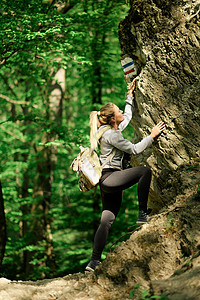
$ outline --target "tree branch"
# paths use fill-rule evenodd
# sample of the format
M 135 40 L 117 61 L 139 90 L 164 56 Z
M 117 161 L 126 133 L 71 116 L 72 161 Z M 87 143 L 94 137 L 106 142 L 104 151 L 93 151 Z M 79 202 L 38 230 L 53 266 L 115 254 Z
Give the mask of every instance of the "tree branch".
M 12 132 L 6 129 L 5 129 L 1 124 L 0 127 L 3 131 L 12 136 L 16 139 L 17 139 L 24 143 L 27 141 L 19 137 Z
M 56 1 L 57 0 L 53 0 L 48 8 L 46 12 L 47 15 L 49 11 Z
M 23 105 L 21 104 L 26 105 L 30 104 L 30 102 L 21 101 L 13 100 L 6 96 L 2 94 L 0 94 L 0 98 L 1 98 L 13 104 L 20 104 Z

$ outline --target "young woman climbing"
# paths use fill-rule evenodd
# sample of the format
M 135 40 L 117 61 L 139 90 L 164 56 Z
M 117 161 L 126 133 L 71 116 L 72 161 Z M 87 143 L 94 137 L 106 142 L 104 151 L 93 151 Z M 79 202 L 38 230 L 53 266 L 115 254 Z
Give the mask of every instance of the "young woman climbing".
M 102 212 L 100 224 L 96 232 L 94 239 L 93 253 L 90 261 L 86 268 L 87 271 L 94 271 L 95 269 L 100 263 L 101 256 L 108 237 L 109 231 L 120 209 L 123 190 L 129 188 L 138 182 L 137 194 L 138 192 L 139 211 L 139 215 L 137 220 L 137 224 L 143 224 L 147 222 L 147 204 L 151 178 L 151 172 L 150 168 L 141 166 L 137 167 L 133 167 L 122 170 L 122 159 L 124 153 L 133 154 L 139 154 L 152 144 L 155 138 L 162 133 L 165 128 L 165 123 L 161 121 L 152 129 L 151 134 L 143 139 L 138 143 L 134 144 L 123 138 L 121 133 L 126 127 L 131 120 L 134 107 L 134 99 L 133 94 L 135 87 L 135 82 L 133 81 L 126 100 L 126 104 L 124 114 L 122 112 L 114 103 L 108 103 L 102 107 L 99 112 L 93 111 L 90 116 L 90 135 L 91 145 L 97 142 L 95 139 L 97 132 L 100 127 L 109 125 L 112 127 L 105 132 L 100 140 L 100 150 L 101 148 L 100 160 L 102 165 L 115 147 L 115 154 L 111 161 L 106 162 L 103 168 L 102 175 L 99 183 L 101 192 L 102 204 Z

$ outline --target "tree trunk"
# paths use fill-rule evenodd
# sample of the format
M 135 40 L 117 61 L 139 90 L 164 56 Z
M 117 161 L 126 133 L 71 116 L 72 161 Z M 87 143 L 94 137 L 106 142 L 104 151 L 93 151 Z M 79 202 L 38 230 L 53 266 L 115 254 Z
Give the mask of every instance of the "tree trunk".
M 28 191 L 29 185 L 29 169 L 27 168 L 24 172 L 23 176 L 23 180 L 22 185 L 19 189 L 19 193 L 18 196 L 23 199 L 27 198 L 29 195 Z M 27 218 L 23 218 L 21 222 L 20 223 L 20 236 L 23 238 L 25 238 L 28 233 L 29 235 L 29 228 L 27 220 Z M 26 274 L 27 266 L 29 262 L 28 261 L 28 251 L 26 250 L 21 253 L 22 267 L 22 273 L 25 274 Z M 23 216 L 27 216 L 30 215 L 30 204 L 22 204 L 21 207 L 22 214 Z M 23 156 L 25 162 L 27 161 L 28 157 L 25 153 Z
M 49 212 L 51 200 L 51 189 L 53 181 L 53 173 L 56 163 L 56 147 L 52 145 L 47 147 L 46 144 L 55 140 L 55 136 L 50 133 L 44 133 L 42 140 L 43 146 L 37 148 L 37 166 L 34 189 L 33 195 L 34 203 L 31 210 L 32 217 L 31 230 L 33 233 L 31 244 L 45 247 L 45 252 L 41 257 L 38 253 L 38 266 L 51 269 L 50 270 L 51 277 L 56 274 L 56 266 L 52 243 L 51 228 L 51 220 L 49 216 Z M 63 97 L 65 88 L 65 71 L 61 68 L 54 76 L 55 80 L 52 84 L 50 90 L 50 96 L 47 105 L 47 112 L 49 120 L 56 122 L 58 125 L 61 122 Z M 32 268 L 30 264 L 27 264 L 26 273 L 26 277 L 30 274 Z M 30 262 L 35 254 L 35 253 L 29 253 L 28 260 Z M 42 276 L 42 278 L 46 276 L 45 271 Z M 47 257 L 44 261 L 43 255 Z
M 0 272 L 1 270 L 2 262 L 4 257 L 6 242 L 6 222 L 4 208 L 4 201 L 1 182 L 0 180 L 0 232 L 1 230 L 0 239 Z
M 92 104 L 97 104 L 95 103 L 102 104 L 102 75 L 101 64 L 100 62 L 102 58 L 102 50 L 104 46 L 103 46 L 105 39 L 105 34 L 101 34 L 103 33 L 99 32 L 99 29 L 96 29 L 95 28 L 93 41 L 91 46 L 92 48 L 92 62 L 93 64 L 92 69 L 93 67 L 92 74 L 93 72 L 92 81 L 91 91 L 92 97 Z
M 50 226 L 51 221 L 49 215 L 49 211 L 51 200 L 51 188 L 53 180 L 53 172 L 52 157 L 51 149 L 43 147 L 45 148 L 39 152 L 37 158 L 37 167 L 35 183 L 33 196 L 34 202 L 32 206 L 31 212 L 32 216 L 31 229 L 32 235 L 31 240 L 31 244 L 39 246 L 43 246 L 45 250 L 40 256 L 39 252 L 37 256 L 38 262 L 38 266 L 46 268 L 46 267 L 50 267 L 50 271 L 53 276 L 55 273 L 55 264 L 52 245 Z M 27 264 L 26 272 L 26 276 L 30 275 L 31 269 L 30 264 Z M 29 253 L 28 257 L 29 263 L 35 253 Z M 43 278 L 46 276 L 45 272 L 41 274 Z M 48 257 L 44 261 L 44 256 Z

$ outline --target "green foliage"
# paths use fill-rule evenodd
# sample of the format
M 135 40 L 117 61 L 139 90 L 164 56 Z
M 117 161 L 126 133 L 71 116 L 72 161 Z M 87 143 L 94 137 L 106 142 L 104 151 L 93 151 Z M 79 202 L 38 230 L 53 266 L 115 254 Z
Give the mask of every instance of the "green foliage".
M 0 153 L 1 157 L 0 172 L 4 195 L 8 237 L 2 271 L 8 279 L 37 279 L 43 276 L 49 277 L 65 275 L 83 270 L 91 255 L 93 238 L 99 222 L 101 207 L 99 189 L 95 197 L 93 191 L 83 195 L 79 190 L 76 175 L 70 170 L 69 166 L 78 153 L 80 145 L 89 146 L 89 112 L 94 109 L 99 110 L 102 104 L 112 101 L 123 108 L 126 89 L 123 72 L 120 63 L 120 51 L 117 32 L 119 22 L 127 13 L 126 1 L 93 1 L 72 1 L 64 2 L 66 10 L 64 11 L 46 1 L 33 0 L 29 1 L 2 1 L 0 11 L 1 16 L 0 29 L 1 43 L 0 47 L 1 59 L 0 78 L 1 84 L 0 107 L 1 120 L 0 125 L 0 136 L 1 140 Z M 113 242 L 126 232 L 128 227 L 133 224 L 137 216 L 136 186 L 124 192 L 124 199 L 120 213 L 114 225 L 104 254 L 104 258 Z M 55 74 L 60 69 L 65 70 L 65 91 L 56 116 L 56 102 L 50 103 L 50 94 L 56 85 L 59 89 L 61 85 Z M 52 244 L 56 266 L 56 275 L 51 266 L 53 259 L 46 255 L 50 249 L 49 244 Z M 125 131 L 125 136 L 131 138 L 133 134 L 131 126 Z M 51 234 L 47 234 L 48 229 L 47 224 L 51 229 Z
M 199 185 L 197 188 L 196 192 L 193 196 L 193 199 L 197 201 L 199 201 L 200 199 L 200 182 Z
M 129 298 L 131 298 L 135 297 L 137 291 L 137 299 L 140 300 L 150 300 L 154 299 L 163 300 L 167 300 L 167 298 L 165 294 L 159 295 L 161 296 L 154 295 L 150 295 L 150 293 L 145 289 L 140 289 L 140 284 L 136 284 L 138 285 L 135 285 L 133 289 L 131 290 L 129 294 Z
M 133 296 L 134 296 L 136 291 L 140 288 L 140 284 L 136 284 L 138 285 L 135 285 L 133 289 L 131 290 L 129 294 L 129 298 L 133 298 Z

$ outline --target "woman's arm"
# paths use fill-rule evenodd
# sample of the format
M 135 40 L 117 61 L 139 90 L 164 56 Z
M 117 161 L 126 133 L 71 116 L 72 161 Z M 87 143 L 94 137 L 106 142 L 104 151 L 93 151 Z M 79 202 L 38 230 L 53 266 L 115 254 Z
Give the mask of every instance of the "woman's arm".
M 132 117 L 134 110 L 134 95 L 135 85 L 135 81 L 133 81 L 129 90 L 127 98 L 125 102 L 126 102 L 126 104 L 123 116 L 124 116 L 124 120 L 120 123 L 118 129 L 121 131 L 123 131 L 127 126 L 132 118 Z
M 138 154 L 142 152 L 147 148 L 151 146 L 153 142 L 153 138 L 150 135 L 146 137 L 139 142 L 135 144 L 132 143 L 128 140 L 123 138 L 123 137 L 119 130 L 115 131 L 114 131 L 108 136 L 107 131 L 105 134 L 105 138 L 109 144 L 122 151 L 131 154 Z
M 107 143 L 111 144 L 111 145 L 120 150 L 127 153 L 132 154 L 138 154 L 142 152 L 147 148 L 151 146 L 155 138 L 160 135 L 165 128 L 165 123 L 161 121 L 154 127 L 153 128 L 150 135 L 146 137 L 139 142 L 135 144 L 132 143 L 128 140 L 123 138 L 122 133 L 118 130 L 112 130 L 112 132 L 109 131 L 105 132 L 104 137 Z

